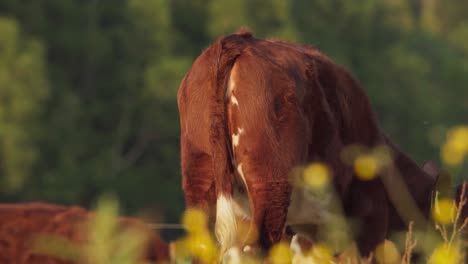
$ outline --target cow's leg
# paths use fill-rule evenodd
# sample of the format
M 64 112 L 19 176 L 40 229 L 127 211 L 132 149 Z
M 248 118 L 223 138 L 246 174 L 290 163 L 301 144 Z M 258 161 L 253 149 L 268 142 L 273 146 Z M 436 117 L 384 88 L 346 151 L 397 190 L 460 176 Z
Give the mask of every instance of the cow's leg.
M 244 243 L 246 245 L 252 244 L 256 238 L 260 245 L 264 249 L 268 249 L 274 244 L 278 242 L 282 239 L 285 229 L 285 225 L 290 196 L 291 192 L 291 188 L 287 180 L 274 182 L 270 181 L 265 182 L 263 178 L 264 183 L 260 181 L 248 185 L 252 216 L 250 229 Z
M 291 188 L 289 182 L 276 182 L 271 184 L 270 182 L 268 192 L 269 190 L 269 202 L 266 207 L 263 222 L 263 227 L 260 232 L 261 236 L 260 235 L 261 240 L 260 241 L 262 245 L 268 248 L 274 244 L 280 241 L 283 236 L 285 229 L 285 225 L 290 196 L 291 194 Z
M 205 212 L 209 212 L 209 217 L 213 212 L 213 206 L 216 202 L 214 179 L 212 167 L 212 163 L 210 155 L 202 151 L 194 149 L 194 146 L 183 139 L 181 155 L 182 167 L 182 185 L 187 207 L 192 208 L 199 208 Z
M 389 209 L 385 190 L 382 184 L 378 179 L 370 182 L 365 182 L 356 180 L 352 187 L 349 208 L 352 216 L 360 220 L 360 229 L 356 238 L 359 250 L 362 256 L 368 256 L 375 248 L 379 243 L 383 242 L 387 234 Z

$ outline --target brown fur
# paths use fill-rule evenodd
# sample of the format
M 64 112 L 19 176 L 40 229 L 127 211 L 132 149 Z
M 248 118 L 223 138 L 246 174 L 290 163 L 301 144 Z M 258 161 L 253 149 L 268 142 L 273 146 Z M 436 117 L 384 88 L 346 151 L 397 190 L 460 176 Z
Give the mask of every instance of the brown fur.
M 79 207 L 68 207 L 43 203 L 30 203 L 26 204 L 0 204 L 0 264 L 6 264 L 15 263 L 20 264 L 47 263 L 51 264 L 68 263 L 87 263 L 83 260 L 73 261 L 68 261 L 55 257 L 47 256 L 38 252 L 34 248 L 33 244 L 37 235 L 52 236 L 57 236 L 67 240 L 75 244 L 77 248 L 87 242 L 86 230 L 83 230 L 83 224 L 93 216 L 93 213 Z M 136 228 L 144 233 L 146 237 L 144 255 L 140 257 L 142 261 L 147 261 L 151 263 L 158 261 L 169 261 L 168 246 L 162 241 L 140 220 L 133 218 L 122 218 L 119 219 L 119 228 Z M 46 239 L 46 243 L 50 240 Z
M 291 191 L 288 175 L 294 167 L 316 161 L 326 163 L 333 171 L 333 184 L 348 216 L 359 219 L 365 231 L 358 234 L 358 247 L 365 256 L 393 230 L 404 226 L 393 208 L 380 179 L 364 182 L 354 177 L 352 168 L 340 162 L 340 154 L 343 147 L 352 144 L 360 144 L 370 148 L 382 144 L 388 144 L 395 153 L 397 168 L 402 172 L 403 180 L 419 207 L 427 216 L 434 179 L 430 177 L 388 140 L 379 128 L 368 98 L 358 82 L 342 67 L 334 63 L 324 55 L 311 47 L 276 41 L 256 39 L 248 32 L 243 32 L 218 39 L 198 57 L 180 85 L 178 98 L 181 126 L 181 136 L 182 180 L 187 206 L 205 208 L 212 213 L 218 194 L 232 195 L 236 174 L 234 163 L 242 163 L 247 185 L 252 216 L 252 228 L 259 228 L 261 245 L 266 248 L 279 241 L 283 235 Z M 236 87 L 233 94 L 240 104 L 235 107 L 225 103 L 224 99 L 231 72 L 235 64 Z M 239 145 L 232 150 L 231 136 L 240 125 L 244 130 Z

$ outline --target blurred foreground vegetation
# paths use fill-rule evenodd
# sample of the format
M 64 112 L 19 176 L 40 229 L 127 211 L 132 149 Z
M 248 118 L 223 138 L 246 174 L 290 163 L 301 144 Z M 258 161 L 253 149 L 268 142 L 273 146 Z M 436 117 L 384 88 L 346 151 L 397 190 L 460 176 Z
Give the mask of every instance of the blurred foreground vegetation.
M 186 233 L 183 237 L 170 243 L 170 263 L 182 264 L 191 263 L 193 259 L 198 263 L 218 263 L 222 259 L 225 264 L 239 264 L 243 263 L 256 264 L 264 263 L 275 264 L 326 264 L 335 263 L 339 264 L 350 263 L 408 264 L 413 263 L 446 264 L 461 264 L 466 256 L 466 241 L 462 240 L 462 234 L 468 226 L 468 219 L 463 223 L 459 222 L 461 210 L 466 204 L 466 189 L 463 190 L 460 203 L 456 203 L 450 199 L 437 199 L 432 210 L 432 215 L 434 222 L 423 235 L 419 230 L 414 230 L 412 222 L 408 226 L 408 230 L 398 234 L 402 239 L 397 239 L 395 243 L 387 239 L 379 245 L 368 258 L 360 257 L 355 243 L 351 241 L 336 241 L 344 247 L 336 248 L 337 244 L 323 241 L 304 247 L 297 243 L 298 238 L 294 237 L 289 245 L 287 241 L 282 241 L 274 245 L 270 250 L 265 252 L 257 251 L 246 253 L 240 248 L 231 248 L 226 252 L 222 252 L 215 241 L 214 237 L 208 226 L 208 218 L 204 211 L 193 209 L 189 209 L 184 212 L 181 221 Z M 125 264 L 150 263 L 142 261 L 142 257 L 148 246 L 144 242 L 144 233 L 132 228 L 117 229 L 118 213 L 118 201 L 104 196 L 99 199 L 96 210 L 96 214 L 83 225 L 87 239 L 80 244 L 61 237 L 45 233 L 33 237 L 30 252 L 41 257 L 50 256 L 57 260 L 85 263 L 101 264 L 116 263 Z M 327 179 L 326 167 L 317 170 L 317 166 L 325 166 L 317 163 L 304 170 L 304 175 L 309 174 L 321 174 Z M 346 230 L 345 223 L 339 224 L 335 221 L 325 223 L 326 230 Z M 329 180 L 325 180 L 320 184 L 315 183 L 311 185 L 306 183 L 307 188 L 320 188 L 328 189 Z M 240 242 L 245 234 L 242 230 L 242 225 L 248 226 L 247 222 L 238 221 L 239 226 L 238 233 Z M 160 259 L 159 263 L 169 263 L 160 256 L 151 256 Z M 331 232 L 326 233 L 330 236 Z
M 179 128 L 176 98 L 178 84 L 196 56 L 219 35 L 231 33 L 246 24 L 259 38 L 274 37 L 311 44 L 348 68 L 362 83 L 369 95 L 385 131 L 406 151 L 420 163 L 428 158 L 439 162 L 439 149 L 450 126 L 468 123 L 468 1 L 451 0 L 267 0 L 170 0 L 116 0 L 112 1 L 44 0 L 0 0 L 0 202 L 37 200 L 89 206 L 101 192 L 116 192 L 125 213 L 145 212 L 154 220 L 177 221 L 183 207 L 179 168 Z M 456 170 L 456 177 L 468 177 L 467 162 Z

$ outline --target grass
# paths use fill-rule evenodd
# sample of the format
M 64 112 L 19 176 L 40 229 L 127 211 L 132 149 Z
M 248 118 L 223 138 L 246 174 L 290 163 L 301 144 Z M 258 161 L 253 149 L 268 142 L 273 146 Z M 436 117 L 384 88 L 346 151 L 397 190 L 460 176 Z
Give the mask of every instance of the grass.
M 467 206 L 467 187 L 465 183 L 459 201 L 446 197 L 440 198 L 436 195 L 432 209 L 433 225 L 423 234 L 414 230 L 413 223 L 409 224 L 403 240 L 394 242 L 387 240 L 376 248 L 369 258 L 365 259 L 360 257 L 354 243 L 348 243 L 338 251 L 325 239 L 309 248 L 292 247 L 284 241 L 274 245 L 270 251 L 257 254 L 245 254 L 235 248 L 228 251 L 224 256 L 225 262 L 233 264 L 242 263 L 292 263 L 296 264 L 315 263 L 369 263 L 373 262 L 389 264 L 401 263 L 406 264 L 412 263 L 416 255 L 424 262 L 435 264 L 459 264 L 466 253 L 467 242 L 463 236 L 467 234 L 468 219 L 461 221 L 462 208 Z M 77 246 L 60 238 L 49 239 L 47 243 L 38 243 L 37 251 L 66 260 L 79 260 L 83 263 L 102 264 L 132 264 L 141 263 L 138 259 L 143 245 L 141 235 L 131 230 L 117 230 L 118 204 L 114 199 L 104 198 L 98 204 L 96 215 L 89 224 L 88 230 L 90 239 L 86 245 Z M 208 220 L 204 212 L 189 208 L 183 215 L 182 224 L 187 232 L 186 236 L 170 243 L 172 263 L 190 263 L 195 259 L 202 263 L 217 263 L 221 258 L 219 250 L 208 224 Z M 371 150 L 354 146 L 346 149 L 344 159 L 354 166 L 356 174 L 364 180 L 374 179 L 379 171 L 392 165 L 391 156 L 383 147 Z M 447 139 L 441 150 L 441 158 L 448 167 L 454 168 L 462 165 L 468 153 L 468 127 L 460 126 L 449 131 Z M 293 180 L 293 183 L 303 185 L 312 192 L 322 189 L 329 190 L 330 180 L 329 170 L 322 164 L 312 164 L 302 170 L 302 181 Z M 330 236 L 332 230 L 349 230 L 349 226 L 341 227 L 337 225 L 347 225 L 346 219 L 338 213 L 332 225 L 325 228 Z

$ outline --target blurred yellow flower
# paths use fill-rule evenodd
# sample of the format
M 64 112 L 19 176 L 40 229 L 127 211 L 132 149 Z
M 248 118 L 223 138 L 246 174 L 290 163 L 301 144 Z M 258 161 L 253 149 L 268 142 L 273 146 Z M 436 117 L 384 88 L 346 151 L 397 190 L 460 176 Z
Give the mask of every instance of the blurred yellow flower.
M 375 250 L 375 257 L 378 263 L 383 264 L 392 264 L 401 263 L 400 260 L 401 256 L 393 242 L 389 241 L 390 240 L 385 240 L 385 241 L 378 245 Z
M 442 146 L 441 155 L 442 159 L 445 163 L 449 165 L 454 166 L 460 165 L 463 161 L 468 152 L 468 126 L 458 126 L 450 130 L 447 134 L 447 142 Z
M 454 166 L 460 165 L 463 161 L 464 159 L 465 153 L 454 148 L 449 144 L 444 144 L 442 147 L 441 153 L 441 157 L 444 162 L 449 165 Z
M 117 230 L 117 220 L 119 208 L 117 200 L 112 195 L 105 195 L 100 197 L 97 204 L 96 214 L 91 220 L 86 223 L 87 225 L 89 236 L 89 243 L 86 250 L 87 256 L 90 260 L 90 262 L 99 263 L 105 263 L 114 253 L 113 249 L 115 241 L 113 240 Z
M 333 253 L 331 249 L 327 246 L 323 244 L 317 244 L 305 255 L 312 255 L 316 263 L 332 263 L 333 259 Z
M 207 229 L 207 217 L 204 212 L 198 209 L 192 208 L 190 208 L 185 211 L 182 218 L 182 223 L 186 230 L 190 233 L 202 233 L 206 231 Z
M 210 263 L 215 260 L 217 255 L 217 251 L 216 244 L 208 232 L 203 232 L 201 233 L 193 234 L 189 235 L 186 239 L 186 246 L 191 256 L 195 256 L 201 260 L 205 263 Z
M 435 221 L 441 224 L 447 224 L 451 223 L 455 215 L 455 208 L 453 200 L 449 199 L 441 199 L 435 201 L 432 211 L 432 214 Z
M 291 263 L 293 255 L 289 245 L 284 242 L 280 242 L 280 243 L 274 245 L 270 251 L 269 258 L 272 264 L 286 264 Z
M 448 141 L 453 148 L 462 151 L 467 152 L 468 150 L 468 126 L 458 126 L 451 129 L 448 133 Z
M 323 188 L 327 186 L 330 180 L 330 172 L 327 166 L 321 163 L 312 163 L 312 164 L 306 167 L 303 173 L 303 176 L 305 184 L 311 188 L 316 189 L 318 189 Z
M 185 259 L 189 257 L 195 257 L 199 259 L 204 263 L 210 263 L 216 260 L 217 254 L 217 249 L 216 244 L 208 232 L 203 233 L 191 234 L 183 238 L 177 240 L 172 243 L 172 254 L 176 260 Z
M 185 211 L 182 218 L 182 223 L 189 234 L 184 238 L 176 242 L 175 246 L 176 256 L 178 258 L 183 258 L 189 256 L 195 257 L 199 259 L 204 263 L 210 263 L 216 260 L 217 254 L 217 247 L 208 229 L 207 222 L 207 216 L 202 210 L 191 208 Z
M 144 255 L 145 241 L 145 233 L 141 230 L 134 228 L 128 228 L 120 232 L 114 239 L 114 243 L 115 247 L 114 255 L 112 263 L 119 264 L 136 263 L 139 257 L 140 256 Z
M 171 243 L 171 249 L 173 252 L 171 253 L 175 260 L 182 259 L 187 257 L 191 255 L 190 254 L 187 243 L 187 239 L 185 238 L 181 238 Z
M 354 163 L 354 169 L 357 176 L 362 180 L 370 180 L 376 177 L 379 167 L 377 160 L 371 155 L 365 154 L 358 156 Z
M 456 264 L 461 263 L 460 260 L 461 255 L 459 250 L 456 247 L 447 245 L 448 244 L 442 244 L 436 248 L 430 258 L 428 263 L 431 264 Z

